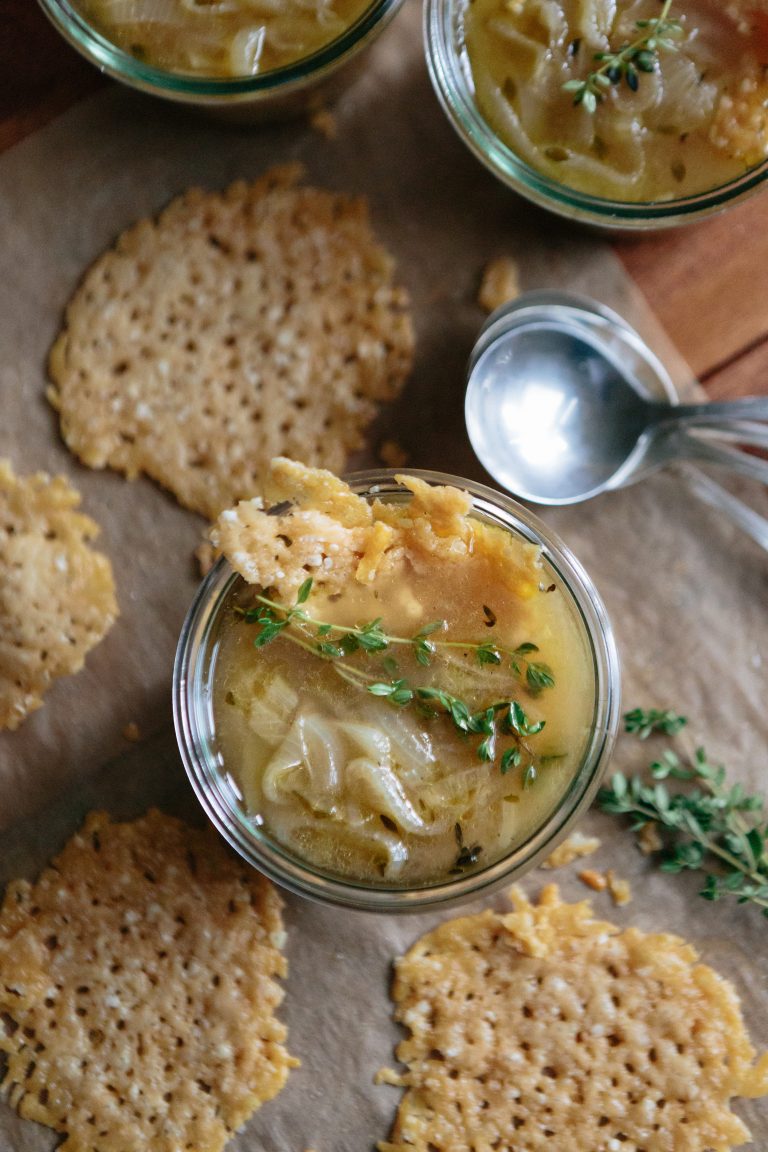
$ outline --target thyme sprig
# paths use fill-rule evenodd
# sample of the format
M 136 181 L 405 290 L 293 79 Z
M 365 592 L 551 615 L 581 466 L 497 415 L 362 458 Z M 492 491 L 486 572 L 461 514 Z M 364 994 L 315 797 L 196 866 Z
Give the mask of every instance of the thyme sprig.
M 464 735 L 476 734 L 483 737 L 477 747 L 478 758 L 483 762 L 496 762 L 498 740 L 509 735 L 514 741 L 513 746 L 505 750 L 501 756 L 500 767 L 502 774 L 506 774 L 511 768 L 521 766 L 524 751 L 531 758 L 523 782 L 526 788 L 536 777 L 535 755 L 525 742 L 525 738 L 538 734 L 545 726 L 545 721 L 531 721 L 517 700 L 500 700 L 473 712 L 463 700 L 439 688 L 412 686 L 405 678 L 385 682 L 377 682 L 369 685 L 368 691 L 377 696 L 388 698 L 393 704 L 404 706 L 415 701 L 427 712 L 444 712 L 451 720 L 455 728 Z
M 534 696 L 555 684 L 554 674 L 546 663 L 529 659 L 540 650 L 532 642 L 525 642 L 512 649 L 488 641 L 438 640 L 435 633 L 447 630 L 445 620 L 433 621 L 420 629 L 415 635 L 408 637 L 387 633 L 381 628 L 381 617 L 355 627 L 320 621 L 310 616 L 302 607 L 310 597 L 313 582 L 311 576 L 301 585 L 294 605 L 287 607 L 262 594 L 256 595 L 257 607 L 239 611 L 246 621 L 261 626 L 254 642 L 258 648 L 269 643 L 292 625 L 303 626 L 308 638 L 314 638 L 317 653 L 332 659 L 341 659 L 361 650 L 369 653 L 384 652 L 393 646 L 406 646 L 411 649 L 419 666 L 429 667 L 439 650 L 460 650 L 471 655 L 480 666 L 507 664 L 521 684 Z
M 511 650 L 489 642 L 438 640 L 435 634 L 447 628 L 443 619 L 426 625 L 410 638 L 384 632 L 380 618 L 352 627 L 314 619 L 304 607 L 312 591 L 312 577 L 301 584 L 294 605 L 285 606 L 263 594 L 255 595 L 256 607 L 236 609 L 246 622 L 258 625 L 253 644 L 260 649 L 281 636 L 309 652 L 331 662 L 335 671 L 347 681 L 399 708 L 414 704 L 429 714 L 446 714 L 460 734 L 482 736 L 476 748 L 481 762 L 496 762 L 500 741 L 507 737 L 513 743 L 500 754 L 500 769 L 503 774 L 527 761 L 522 784 L 527 787 L 535 780 L 540 762 L 525 741 L 545 728 L 545 720 L 531 721 L 518 700 L 504 699 L 473 711 L 465 701 L 440 688 L 415 684 L 396 673 L 398 666 L 389 653 L 391 646 L 402 645 L 409 647 L 419 667 L 429 667 L 440 649 L 460 649 L 481 665 L 499 666 L 505 663 L 532 697 L 555 684 L 554 676 L 548 665 L 529 659 L 539 648 L 528 641 Z M 350 662 L 349 657 L 358 652 L 381 656 L 386 680 Z
M 757 904 L 768 918 L 768 828 L 762 797 L 748 794 L 740 783 L 728 784 L 725 768 L 710 762 L 703 748 L 698 748 L 692 756 L 684 760 L 672 749 L 666 749 L 660 758 L 649 765 L 652 783 L 637 775 L 628 777 L 621 773 L 614 774 L 609 785 L 598 794 L 598 803 L 604 811 L 631 817 L 631 829 L 638 833 L 651 824 L 661 831 L 663 844 L 659 852 L 661 870 L 671 874 L 696 869 L 704 872 L 704 886 L 699 894 L 711 901 L 733 896 L 739 903 Z M 643 728 L 637 724 L 637 710 L 624 717 L 627 730 L 642 737 Z M 672 792 L 668 786 L 670 780 L 678 781 L 683 787 Z M 672 715 L 678 723 L 678 731 L 685 719 Z
M 573 79 L 563 83 L 563 90 L 573 94 L 573 104 L 582 106 L 590 113 L 594 113 L 598 104 L 612 85 L 620 85 L 623 79 L 632 92 L 638 91 L 640 74 L 655 72 L 660 51 L 677 51 L 678 46 L 675 39 L 683 35 L 684 29 L 677 19 L 668 19 L 673 0 L 665 0 L 660 15 L 654 18 L 635 21 L 635 27 L 640 34 L 632 41 L 623 45 L 618 51 L 594 53 L 593 60 L 599 63 L 599 67 L 589 72 L 585 79 Z
M 687 718 L 669 710 L 650 709 L 646 710 L 638 708 L 624 714 L 625 732 L 636 735 L 639 739 L 644 740 L 654 733 L 661 733 L 669 736 L 676 735 L 687 723 Z

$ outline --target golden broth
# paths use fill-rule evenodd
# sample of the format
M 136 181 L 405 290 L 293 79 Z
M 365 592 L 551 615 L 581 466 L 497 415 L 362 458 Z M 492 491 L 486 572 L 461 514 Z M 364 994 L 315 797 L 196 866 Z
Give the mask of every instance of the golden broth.
M 450 875 L 489 865 L 523 842 L 544 823 L 561 800 L 581 762 L 593 718 L 595 679 L 583 624 L 569 595 L 545 566 L 540 569 L 541 589 L 526 598 L 500 586 L 497 560 L 477 554 L 463 564 L 405 562 L 367 587 L 352 582 L 336 594 L 313 592 L 303 607 L 314 620 L 355 627 L 379 617 L 385 632 L 411 638 L 435 620 L 448 625 L 428 638 L 441 643 L 428 668 L 418 663 L 411 644 L 391 645 L 387 652 L 354 652 L 347 663 L 381 683 L 403 678 L 413 685 L 437 687 L 463 699 L 471 710 L 487 708 L 493 701 L 517 699 L 531 723 L 544 719 L 543 731 L 525 739 L 521 764 L 502 773 L 501 752 L 515 741 L 500 734 L 495 762 L 484 762 L 477 756 L 481 735 L 460 733 L 444 711 L 428 712 L 415 701 L 401 708 L 340 677 L 335 660 L 325 660 L 281 636 L 263 648 L 253 646 L 258 627 L 231 611 L 221 632 L 215 665 L 214 710 L 216 740 L 226 769 L 239 785 L 246 811 L 277 842 L 319 870 L 370 883 L 406 887 L 444 880 Z M 518 658 L 519 676 L 505 659 L 502 665 L 480 665 L 473 650 L 440 646 L 458 640 L 513 649 L 527 642 L 539 647 L 526 657 L 549 667 L 556 683 L 535 693 L 527 685 L 525 657 Z M 239 606 L 250 606 L 259 591 L 241 585 Z M 531 751 L 536 757 L 536 776 L 526 785 Z M 531 563 L 522 554 L 531 547 L 520 542 L 521 566 Z
M 94 28 L 124 51 L 149 64 L 173 72 L 222 78 L 252 76 L 302 60 L 334 41 L 366 11 L 372 0 L 76 0 L 75 6 Z
M 660 49 L 654 71 L 639 73 L 637 92 L 624 82 L 607 88 L 594 113 L 574 103 L 573 93 L 562 89 L 567 81 L 582 80 L 602 63 L 594 55 L 620 49 L 640 35 L 635 22 L 657 18 L 662 8 L 658 0 L 468 0 L 464 13 L 464 40 L 479 109 L 502 140 L 523 160 L 557 182 L 592 195 L 630 202 L 673 200 L 706 191 L 734 180 L 768 156 L 768 123 L 766 119 L 768 46 L 768 23 L 745 3 L 716 0 L 675 0 L 668 15 L 682 24 L 683 34 L 675 38 L 676 51 Z

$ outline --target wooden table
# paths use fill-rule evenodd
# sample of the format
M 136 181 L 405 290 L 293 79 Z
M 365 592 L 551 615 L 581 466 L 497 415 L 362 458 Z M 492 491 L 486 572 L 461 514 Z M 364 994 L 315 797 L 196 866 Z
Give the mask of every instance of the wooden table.
M 617 241 L 617 252 L 679 349 L 713 398 L 727 398 L 768 392 L 768 192 L 706 223 L 645 239 Z M 0 150 L 7 149 L 82 97 L 109 82 L 69 47 L 52 27 L 33 0 L 0 0 L 0 12 L 4 26 L 0 44 Z

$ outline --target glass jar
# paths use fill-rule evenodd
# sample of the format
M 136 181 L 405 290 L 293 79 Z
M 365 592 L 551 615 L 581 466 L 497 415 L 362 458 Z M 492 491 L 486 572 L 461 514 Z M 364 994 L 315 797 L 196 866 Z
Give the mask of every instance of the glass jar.
M 424 0 L 424 35 L 429 72 L 436 94 L 450 122 L 466 145 L 493 174 L 514 191 L 541 207 L 573 221 L 599 229 L 626 234 L 656 231 L 699 221 L 716 214 L 760 189 L 768 176 L 768 159 L 725 184 L 694 195 L 650 202 L 633 202 L 609 199 L 578 191 L 541 173 L 524 161 L 501 139 L 483 116 L 476 102 L 473 83 L 462 32 L 463 16 L 468 0 Z
M 214 825 L 246 860 L 277 883 L 294 892 L 329 903 L 369 911 L 397 912 L 455 903 L 487 893 L 515 879 L 547 856 L 591 802 L 614 743 L 619 717 L 619 663 L 611 626 L 600 598 L 585 571 L 560 540 L 522 506 L 485 486 L 452 476 L 418 470 L 408 473 L 430 483 L 457 487 L 469 493 L 473 503 L 472 515 L 488 524 L 495 525 L 540 548 L 544 580 L 553 579 L 568 599 L 568 608 L 581 635 L 592 673 L 592 711 L 578 766 L 547 817 L 502 857 L 464 874 L 452 875 L 433 883 L 409 886 L 363 882 L 318 869 L 283 847 L 243 805 L 235 776 L 229 770 L 217 739 L 213 696 L 222 627 L 244 583 L 222 557 L 203 583 L 189 611 L 179 641 L 173 679 L 173 706 L 177 737 L 184 764 L 199 801 Z M 396 481 L 392 469 L 351 474 L 346 480 L 356 494 L 385 501 L 407 501 L 411 494 Z
M 116 79 L 152 95 L 202 108 L 234 121 L 268 120 L 303 112 L 336 95 L 354 76 L 360 53 L 378 37 L 402 4 L 404 0 L 375 0 L 339 37 L 304 59 L 252 76 L 228 77 L 210 77 L 171 71 L 146 63 L 118 47 L 90 24 L 69 0 L 39 0 L 44 11 L 70 44 L 102 71 Z

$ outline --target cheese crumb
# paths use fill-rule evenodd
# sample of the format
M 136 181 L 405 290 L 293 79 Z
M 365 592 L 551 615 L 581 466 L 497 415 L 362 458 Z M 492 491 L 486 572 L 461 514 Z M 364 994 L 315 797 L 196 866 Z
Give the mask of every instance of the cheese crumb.
M 499 257 L 489 263 L 484 270 L 478 296 L 478 305 L 489 313 L 494 311 L 502 305 L 519 296 L 521 292 L 517 264 L 511 257 Z
M 649 855 L 662 849 L 664 844 L 655 824 L 649 823 L 644 825 L 639 834 L 637 840 L 640 851 L 645 855 Z
M 593 870 L 584 870 L 579 873 L 579 879 L 587 886 L 596 891 L 604 891 L 608 885 L 608 881 L 606 877 L 603 873 Z
M 393 440 L 386 440 L 381 445 L 379 451 L 379 456 L 381 460 L 387 467 L 398 468 L 402 468 L 407 464 L 408 458 L 408 454 L 402 446 L 397 442 Z
M 541 867 L 547 869 L 555 869 L 563 867 L 578 859 L 592 854 L 600 848 L 602 842 L 596 837 L 588 837 L 577 831 L 573 833 L 565 840 L 546 858 Z
M 327 140 L 335 140 L 338 135 L 338 125 L 335 117 L 327 108 L 319 108 L 313 112 L 310 118 L 310 126 Z
M 628 904 L 632 898 L 632 893 L 630 883 L 626 879 L 618 878 L 612 870 L 608 870 L 606 877 L 607 884 L 614 904 L 618 906 L 622 906 Z

